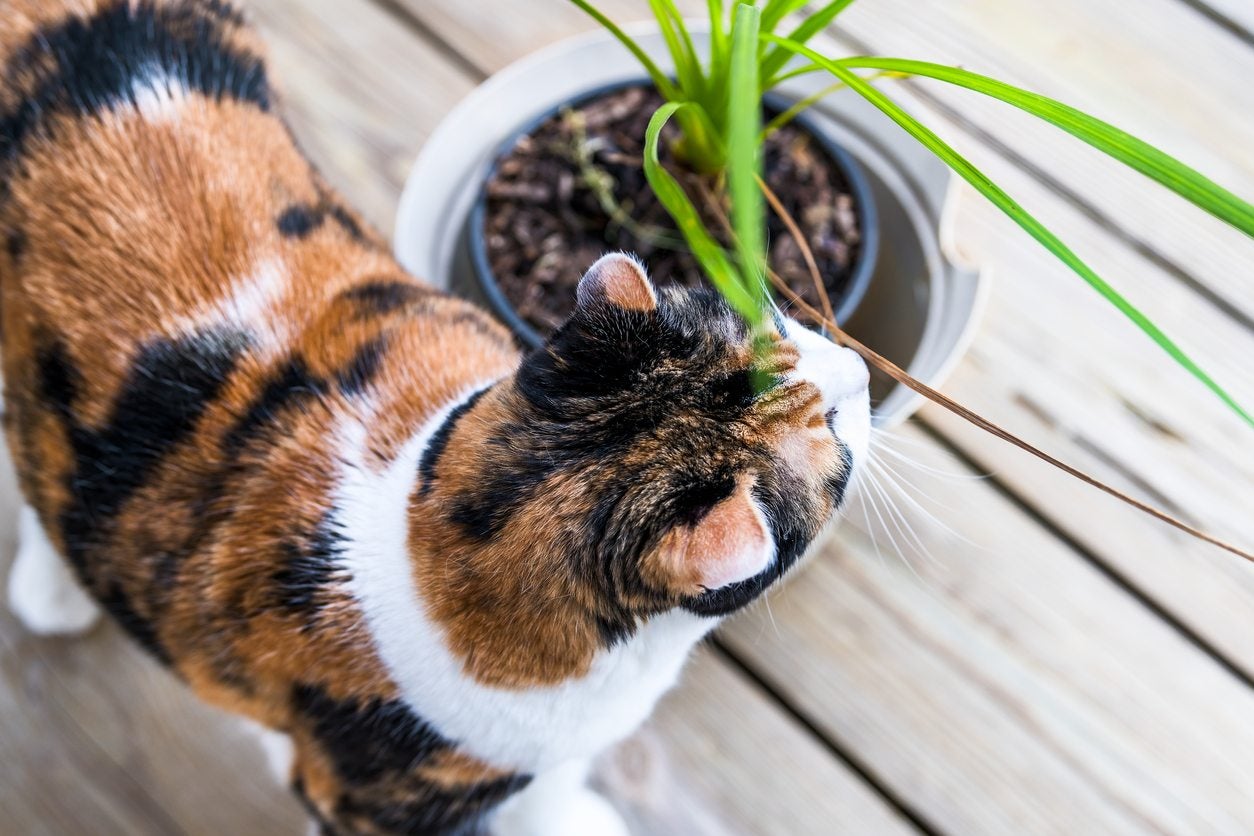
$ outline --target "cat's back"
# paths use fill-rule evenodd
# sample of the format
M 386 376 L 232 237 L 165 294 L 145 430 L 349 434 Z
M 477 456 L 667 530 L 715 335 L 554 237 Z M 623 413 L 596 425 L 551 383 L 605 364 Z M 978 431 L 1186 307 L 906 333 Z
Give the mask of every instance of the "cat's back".
M 468 381 L 508 372 L 517 358 L 508 334 L 471 306 L 436 293 L 403 273 L 378 237 L 329 189 L 297 148 L 280 116 L 259 39 L 233 7 L 214 0 L 0 0 L 0 309 L 8 438 L 25 496 L 90 590 L 151 653 L 230 702 L 253 681 L 283 680 L 287 671 L 350 668 L 376 679 L 352 641 L 355 609 L 334 574 L 338 535 L 332 520 L 338 433 L 345 421 L 368 424 L 372 450 L 384 458 Z

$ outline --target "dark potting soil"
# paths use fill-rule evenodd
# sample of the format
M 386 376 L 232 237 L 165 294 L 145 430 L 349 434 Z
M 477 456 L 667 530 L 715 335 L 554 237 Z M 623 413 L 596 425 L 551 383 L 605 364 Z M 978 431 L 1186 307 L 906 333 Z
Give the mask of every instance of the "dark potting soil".
M 629 86 L 559 113 L 519 140 L 501 161 L 487 185 L 486 246 L 489 262 L 501 288 L 523 319 L 545 336 L 562 322 L 574 306 L 575 288 L 584 270 L 607 251 L 622 250 L 639 255 L 656 283 L 695 286 L 704 281 L 697 263 L 684 247 L 681 236 L 649 188 L 641 165 L 646 125 L 662 98 L 651 88 Z M 851 192 L 841 173 L 817 140 L 794 123 L 774 132 L 764 145 L 765 179 L 806 235 L 834 305 L 849 280 L 859 253 L 861 237 Z M 819 308 L 818 295 L 799 246 L 773 211 L 768 216 L 769 256 L 772 267 L 809 303 Z M 722 233 L 723 221 L 701 196 L 716 194 L 715 184 L 681 168 L 663 154 L 663 161 L 706 216 L 707 229 Z M 679 135 L 672 125 L 667 126 L 664 147 Z

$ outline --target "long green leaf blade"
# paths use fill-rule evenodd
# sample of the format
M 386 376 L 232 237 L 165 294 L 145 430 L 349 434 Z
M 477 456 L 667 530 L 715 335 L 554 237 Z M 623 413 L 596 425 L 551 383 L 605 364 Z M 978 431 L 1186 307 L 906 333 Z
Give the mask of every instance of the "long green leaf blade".
M 978 92 L 1003 101 L 1053 124 L 1159 183 L 1213 215 L 1254 237 L 1254 206 L 1168 154 L 1112 125 L 1058 101 L 970 71 L 921 61 L 885 58 L 856 57 L 838 61 L 844 67 L 881 70 L 931 78 Z
M 788 37 L 789 41 L 798 44 L 805 44 L 816 34 L 827 26 L 843 11 L 852 4 L 853 0 L 833 0 L 806 19 Z M 790 60 L 792 53 L 788 50 L 777 44 L 776 48 L 767 53 L 761 64 L 760 76 L 763 81 L 763 90 L 769 89 L 775 85 L 775 76 Z
M 1180 365 L 1201 382 L 1250 425 L 1254 427 L 1254 417 L 1144 314 L 1104 280 L 1059 239 L 998 186 L 933 132 L 907 113 L 894 101 L 864 81 L 850 69 L 801 44 L 768 34 L 764 36 L 792 52 L 803 55 L 829 71 L 885 114 L 941 159 L 1056 257 L 1079 275 L 1144 332 Z
M 675 65 L 676 76 L 685 99 L 702 99 L 705 86 L 704 74 L 691 40 L 683 24 L 682 18 L 671 0 L 648 0 Z
M 659 150 L 661 131 L 672 116 L 682 109 L 693 106 L 686 103 L 671 102 L 665 104 L 654 113 L 646 130 L 644 168 L 650 187 L 676 223 L 694 255 L 715 287 L 746 320 L 752 322 L 760 315 L 760 310 L 754 297 L 749 293 L 723 249 L 709 234 L 701 217 L 680 185 L 660 163 Z
M 754 6 L 742 3 L 736 7 L 733 25 L 729 75 L 732 94 L 729 103 L 727 153 L 727 179 L 733 226 L 742 274 L 751 281 L 751 288 L 762 305 L 765 301 L 765 210 L 758 182 L 761 166 L 758 138 L 761 128 L 761 103 L 757 93 L 759 88 L 758 61 L 760 11 Z
M 777 26 L 782 22 L 784 18 L 804 7 L 809 0 L 769 0 L 762 9 L 760 24 L 761 31 L 774 32 Z
M 575 5 L 591 17 L 601 26 L 611 33 L 642 65 L 658 90 L 669 101 L 678 101 L 682 99 L 680 92 L 670 80 L 634 40 L 605 15 L 586 0 L 569 0 Z

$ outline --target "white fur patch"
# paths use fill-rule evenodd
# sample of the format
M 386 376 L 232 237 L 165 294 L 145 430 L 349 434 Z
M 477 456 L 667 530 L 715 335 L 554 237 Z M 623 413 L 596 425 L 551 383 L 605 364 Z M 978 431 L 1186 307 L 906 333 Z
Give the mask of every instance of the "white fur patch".
M 287 265 L 279 258 L 268 258 L 258 262 L 250 273 L 234 280 L 231 285 L 229 294 L 195 311 L 189 316 L 180 318 L 173 324 L 176 331 L 188 333 L 210 326 L 226 325 L 252 334 L 261 355 L 265 356 L 271 351 L 282 351 L 288 342 L 284 317 L 274 315 L 275 308 L 283 297 L 288 285 Z
M 620 815 L 606 800 L 583 785 L 589 771 L 587 761 L 573 761 L 536 776 L 526 787 L 505 801 L 493 816 L 490 832 L 495 836 L 631 836 Z
M 857 468 L 865 461 L 869 451 L 870 437 L 869 373 L 864 359 L 851 349 L 839 346 L 790 318 L 787 322 L 787 337 L 797 346 L 801 355 L 795 371 L 796 376 L 812 383 L 822 392 L 825 410 L 834 410 L 833 429 L 836 435 L 850 450 Z
M 150 66 L 132 79 L 131 91 L 137 109 L 146 120 L 152 122 L 168 122 L 177 120 L 180 108 L 187 99 L 188 90 L 182 81 L 173 77 L 160 66 Z
M 414 578 L 407 549 L 407 510 L 422 453 L 449 413 L 478 389 L 438 411 L 384 471 L 376 473 L 366 464 L 366 431 L 361 425 L 346 426 L 341 457 L 345 465 L 336 505 L 346 538 L 344 557 L 354 592 L 381 657 L 411 710 L 477 757 L 497 766 L 535 773 L 571 760 L 589 757 L 628 735 L 649 715 L 658 697 L 674 684 L 691 647 L 718 622 L 677 610 L 648 620 L 630 640 L 598 653 L 587 676 L 550 687 L 510 690 L 485 686 L 466 674 L 460 659 L 451 654 L 442 628 L 429 617 Z

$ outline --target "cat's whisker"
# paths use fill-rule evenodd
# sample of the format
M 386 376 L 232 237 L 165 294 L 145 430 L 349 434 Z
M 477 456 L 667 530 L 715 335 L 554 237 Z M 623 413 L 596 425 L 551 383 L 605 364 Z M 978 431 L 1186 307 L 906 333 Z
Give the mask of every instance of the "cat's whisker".
M 912 545 L 914 549 L 934 566 L 939 567 L 939 562 L 934 556 L 913 527 L 885 487 L 882 481 L 877 481 L 874 486 L 884 503 L 889 519 L 908 545 Z M 881 478 L 886 479 L 885 475 L 881 472 Z
M 876 459 L 875 464 L 887 480 L 905 496 L 912 499 L 916 496 L 920 496 L 937 506 L 949 512 L 957 512 L 954 507 L 937 499 L 931 494 L 919 487 L 917 483 L 908 478 L 889 462 L 882 459 Z M 925 512 L 927 516 L 932 516 L 930 512 Z
M 978 545 L 946 523 L 935 513 L 921 503 L 918 498 L 920 496 L 948 510 L 954 510 L 919 489 L 899 473 L 881 463 L 880 475 L 885 486 L 894 489 L 897 494 L 927 522 L 937 527 L 956 539 L 975 549 L 983 551 L 984 547 Z
M 932 453 L 936 451 L 935 445 L 923 442 L 874 427 L 872 435 L 873 440 L 872 449 L 873 453 L 887 455 L 914 468 L 946 480 L 958 482 L 983 481 L 992 477 L 992 473 L 966 473 L 958 471 L 952 471 L 926 464 L 900 450 L 897 445 L 903 444 L 917 447 Z
M 880 509 L 873 492 L 866 495 L 870 500 L 871 509 L 879 521 L 880 525 L 902 562 L 921 584 L 923 580 L 898 542 Z M 867 481 L 873 490 L 877 489 L 877 483 L 873 477 Z M 874 476 L 869 469 L 867 475 Z
M 882 567 L 887 571 L 888 565 L 882 553 L 867 506 L 871 504 L 871 499 L 868 481 L 872 477 L 870 473 L 864 471 L 861 478 L 855 484 L 858 504 L 861 510 L 865 523 L 864 531 L 870 539 L 877 557 Z

